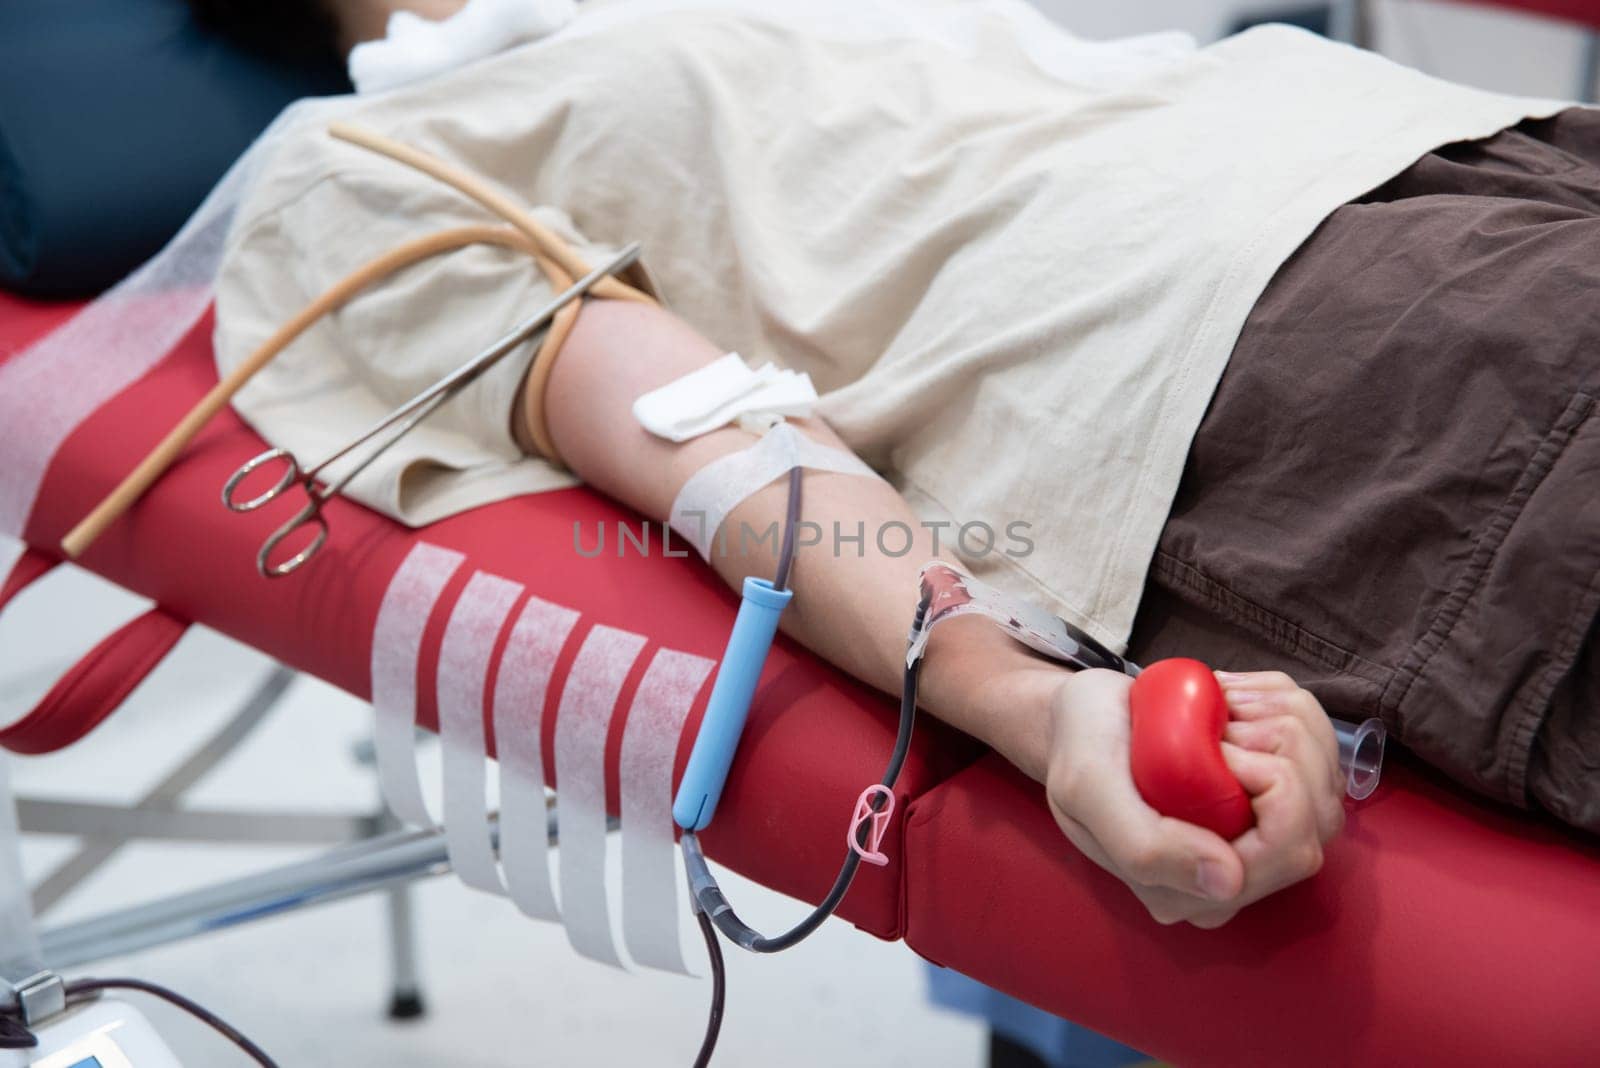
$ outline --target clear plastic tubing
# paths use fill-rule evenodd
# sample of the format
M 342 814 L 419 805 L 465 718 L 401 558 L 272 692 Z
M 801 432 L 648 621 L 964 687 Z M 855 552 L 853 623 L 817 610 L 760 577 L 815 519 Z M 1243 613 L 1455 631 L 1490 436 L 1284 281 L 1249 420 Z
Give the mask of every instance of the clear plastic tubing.
M 1340 766 L 1345 778 L 1345 791 L 1350 798 L 1358 801 L 1367 798 L 1376 788 L 1380 779 L 1387 731 L 1380 719 L 1373 717 L 1358 724 L 1338 719 L 1330 719 L 1338 741 Z

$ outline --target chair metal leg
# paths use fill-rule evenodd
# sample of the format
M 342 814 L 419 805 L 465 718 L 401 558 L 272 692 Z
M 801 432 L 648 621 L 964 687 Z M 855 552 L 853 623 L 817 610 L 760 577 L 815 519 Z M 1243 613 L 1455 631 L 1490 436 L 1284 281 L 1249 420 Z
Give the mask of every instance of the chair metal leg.
M 312 858 L 142 904 L 118 909 L 40 932 L 45 964 L 58 971 L 111 956 L 118 956 L 310 907 L 388 889 L 400 883 L 446 873 L 449 868 L 446 848 L 440 831 L 397 831 L 347 844 Z
M 391 981 L 391 994 L 387 1014 L 391 1020 L 418 1019 L 426 1013 L 426 1004 L 421 990 L 412 884 L 400 882 L 385 892 L 385 900 Z M 372 818 L 373 835 L 378 836 L 398 831 L 403 827 L 379 794 L 377 814 Z M 352 758 L 363 767 L 376 769 L 376 750 L 374 738 L 363 738 L 353 747 Z
M 131 953 L 278 915 L 378 891 L 387 891 L 398 885 L 449 872 L 448 853 L 441 830 L 393 831 L 344 845 L 313 858 L 142 904 L 123 908 L 40 932 L 45 964 L 58 972 L 83 963 Z M 554 808 L 549 813 L 547 832 L 551 846 L 560 844 Z M 498 849 L 498 821 L 492 819 L 488 826 L 492 844 Z M 608 831 L 618 822 L 608 817 Z
M 275 664 L 233 716 L 222 728 L 169 773 L 136 803 L 135 809 L 158 812 L 172 810 L 184 794 L 248 737 L 276 705 L 295 678 L 295 671 Z M 78 850 L 57 866 L 31 891 L 35 914 L 45 914 L 65 895 L 100 868 L 127 843 L 120 836 L 84 835 Z
M 396 884 L 385 893 L 391 972 L 391 995 L 388 1011 L 389 1018 L 396 1020 L 417 1019 L 427 1011 L 420 984 L 412 883 Z M 400 824 L 386 809 L 381 819 L 383 831 L 397 830 Z
M 416 958 L 416 943 L 412 904 L 412 889 L 408 883 L 387 892 L 387 905 L 391 954 L 392 990 L 388 1014 L 391 1019 L 402 1020 L 418 1018 L 425 1014 L 426 1006 L 421 991 Z

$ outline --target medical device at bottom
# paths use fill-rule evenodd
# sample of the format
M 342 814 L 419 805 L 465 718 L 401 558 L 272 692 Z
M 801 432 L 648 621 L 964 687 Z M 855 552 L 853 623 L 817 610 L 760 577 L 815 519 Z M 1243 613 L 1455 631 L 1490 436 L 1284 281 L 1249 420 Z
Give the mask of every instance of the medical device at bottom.
M 0 1008 L 0 1068 L 180 1068 L 180 1062 L 141 1013 L 121 999 L 106 996 L 107 991 L 133 991 L 159 998 L 211 1028 L 261 1068 L 276 1068 L 276 1062 L 258 1045 L 214 1013 L 185 996 L 156 983 L 134 978 L 84 978 L 65 980 L 46 968 L 20 981 L 0 980 L 0 992 L 10 993 L 14 1003 Z
M 132 1005 L 118 999 L 103 998 L 72 1007 L 33 1030 L 36 1046 L 18 1049 L 0 1049 L 0 1068 L 180 1068 L 181 1063 L 145 1018 Z

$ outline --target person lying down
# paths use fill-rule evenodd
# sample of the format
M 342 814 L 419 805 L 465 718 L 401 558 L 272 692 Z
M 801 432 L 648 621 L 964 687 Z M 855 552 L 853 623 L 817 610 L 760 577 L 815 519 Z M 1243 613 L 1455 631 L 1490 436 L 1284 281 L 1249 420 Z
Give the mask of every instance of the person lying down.
M 1182 654 L 1228 669 L 1227 762 L 1254 799 L 1258 827 L 1232 843 L 1147 808 L 1128 774 L 1128 679 L 1047 665 L 980 620 L 937 632 L 921 686 L 927 710 L 989 744 L 1041 784 L 1066 838 L 1129 886 L 1158 921 L 1218 926 L 1250 902 L 1313 873 L 1343 818 L 1331 715 L 1381 718 L 1406 746 L 1480 792 L 1600 832 L 1600 493 L 1600 309 L 1600 114 L 1457 87 L 1283 26 L 1254 30 L 1200 50 L 1171 35 L 1095 45 L 1068 36 L 1019 3 L 760 2 L 647 3 L 585 3 L 571 23 L 548 37 L 343 107 L 339 119 L 423 150 L 495 183 L 596 264 L 627 241 L 643 241 L 643 268 L 626 279 L 664 302 L 586 299 L 545 380 L 529 379 L 536 338 L 351 485 L 352 496 L 413 526 L 507 496 L 584 482 L 660 521 L 691 474 L 757 439 L 735 425 L 677 444 L 647 433 L 630 412 L 635 399 L 729 353 L 809 374 L 822 396 L 802 433 L 865 459 L 885 480 L 814 471 L 805 474 L 806 520 L 867 537 L 801 551 L 787 631 L 822 657 L 885 691 L 896 692 L 920 563 L 940 557 L 1049 608 L 1140 662 Z M 526 252 L 481 245 L 426 260 L 364 293 L 285 352 L 237 398 L 240 412 L 274 443 L 316 458 L 441 377 L 551 296 L 550 281 Z M 442 229 L 498 221 L 444 183 L 329 136 L 322 112 L 289 126 L 242 200 L 217 285 L 216 358 L 227 371 L 336 279 L 402 242 Z M 743 501 L 728 521 L 760 531 L 785 515 L 782 480 Z M 773 543 L 710 557 L 728 582 L 773 571 Z M 911 552 L 871 535 L 897 522 L 915 532 Z

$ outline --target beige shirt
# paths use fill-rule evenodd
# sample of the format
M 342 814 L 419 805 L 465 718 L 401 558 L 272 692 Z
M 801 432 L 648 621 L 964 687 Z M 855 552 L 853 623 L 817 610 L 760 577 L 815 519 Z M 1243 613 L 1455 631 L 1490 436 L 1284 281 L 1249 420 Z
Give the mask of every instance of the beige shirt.
M 609 248 L 637 238 L 665 302 L 720 346 L 810 373 L 823 394 L 822 412 L 852 447 L 898 485 L 925 519 L 987 524 L 999 536 L 988 552 L 974 536 L 958 547 L 977 573 L 1053 609 L 1114 646 L 1122 646 L 1192 438 L 1247 313 L 1279 265 L 1329 213 L 1445 142 L 1481 137 L 1560 106 L 1460 88 L 1286 27 L 1262 28 L 1199 50 L 1161 39 L 1103 46 L 1073 40 L 1018 3 L 925 4 L 920 25 L 894 2 L 788 2 L 663 11 L 638 3 L 589 4 L 569 30 L 431 81 L 356 103 L 345 117 L 486 174 L 584 239 Z M 481 248 L 433 260 L 360 299 L 283 356 L 238 398 L 238 409 L 271 440 L 313 460 L 436 379 L 531 310 L 549 290 L 520 255 Z M 218 287 L 217 359 L 225 370 L 338 276 L 397 243 L 431 230 L 485 220 L 486 213 L 435 182 L 308 128 L 291 135 L 242 205 Z M 569 478 L 518 454 L 508 424 L 525 357 L 507 362 L 351 487 L 352 496 L 414 525 L 505 496 L 567 484 Z M 1020 522 L 1031 552 L 1006 534 Z

